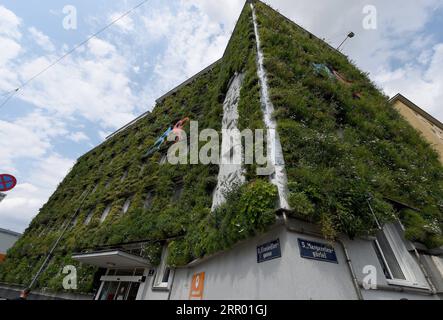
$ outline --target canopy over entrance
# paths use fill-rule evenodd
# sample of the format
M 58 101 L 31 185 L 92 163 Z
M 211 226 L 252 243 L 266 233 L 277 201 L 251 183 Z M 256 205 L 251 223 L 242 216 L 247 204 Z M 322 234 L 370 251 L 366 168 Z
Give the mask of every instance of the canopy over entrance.
M 102 268 L 143 268 L 150 267 L 150 263 L 142 257 L 138 256 L 119 250 L 108 250 L 104 251 L 100 251 L 88 253 L 76 254 L 73 255 L 72 258 L 77 261 L 85 264 L 94 266 Z

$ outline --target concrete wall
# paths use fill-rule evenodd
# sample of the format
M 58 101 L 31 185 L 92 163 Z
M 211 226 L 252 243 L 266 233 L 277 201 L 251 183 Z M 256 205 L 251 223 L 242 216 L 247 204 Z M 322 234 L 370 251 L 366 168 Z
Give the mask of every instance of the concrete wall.
M 204 294 L 204 299 L 210 300 L 221 299 L 279 299 L 283 300 L 294 299 L 356 299 L 357 295 L 353 286 L 351 277 L 347 269 L 346 261 L 342 250 L 338 246 L 334 246 L 340 263 L 336 264 L 305 259 L 300 258 L 297 235 L 286 232 L 282 226 L 266 235 L 259 237 L 240 245 L 232 250 L 207 261 L 193 268 L 177 270 L 176 278 L 173 286 L 172 299 L 188 299 L 193 274 L 205 271 Z M 282 258 L 261 263 L 257 263 L 257 246 L 280 238 Z M 302 236 L 308 240 L 320 240 L 307 236 Z
M 410 287 L 390 284 L 385 276 L 374 246 L 374 238 L 351 240 L 343 237 L 339 242 L 330 243 L 321 237 L 317 226 L 294 220 L 288 222 L 289 228 L 282 224 L 277 225 L 265 234 L 239 244 L 230 250 L 195 262 L 184 268 L 177 269 L 171 274 L 169 290 L 157 289 L 153 286 L 156 271 L 150 277 L 148 268 L 145 271 L 146 281 L 141 285 L 137 296 L 137 300 L 189 300 L 192 281 L 195 274 L 204 273 L 203 300 L 327 300 L 355 300 L 361 298 L 369 300 L 402 300 L 439 299 L 438 295 L 433 293 L 417 261 L 414 271 L 417 282 L 428 288 Z M 300 239 L 331 245 L 335 251 L 339 263 L 334 263 L 302 258 L 298 241 Z M 262 263 L 257 263 L 257 247 L 279 239 L 282 257 Z M 368 274 L 364 267 L 375 267 L 377 290 L 365 290 L 362 285 Z M 348 263 L 346 251 L 351 262 L 353 274 Z M 410 259 L 415 259 L 413 254 L 406 252 Z M 397 241 L 404 241 L 406 245 L 410 245 L 403 237 Z M 356 278 L 354 282 L 353 273 Z
M 269 299 L 294 300 L 322 300 L 326 299 L 351 300 L 358 299 L 357 291 L 353 283 L 350 270 L 347 263 L 342 245 L 338 243 L 332 243 L 338 259 L 338 264 L 306 259 L 301 257 L 297 238 L 323 243 L 329 243 L 320 237 L 311 236 L 301 233 L 287 231 L 284 226 L 278 226 L 267 234 L 245 242 L 228 251 L 197 263 L 193 266 L 176 270 L 170 298 L 174 300 L 188 300 L 193 274 L 205 272 L 203 300 L 225 300 L 232 299 L 243 300 L 250 299 L 265 300 Z M 429 290 L 420 291 L 394 286 L 390 286 L 387 282 L 376 254 L 371 239 L 349 240 L 343 241 L 349 253 L 357 279 L 361 283 L 366 275 L 363 269 L 366 265 L 373 265 L 377 270 L 377 282 L 379 286 L 378 290 L 361 290 L 364 299 L 391 299 L 395 300 L 406 299 L 414 300 L 425 299 L 438 299 L 437 295 L 431 295 Z M 268 262 L 257 263 L 257 247 L 272 240 L 280 239 L 282 257 Z M 149 288 L 143 295 L 144 299 L 167 299 L 168 294 L 153 291 Z M 153 287 L 149 282 L 148 287 Z
M 5 255 L 8 249 L 12 247 L 17 240 L 18 240 L 19 236 L 14 235 L 4 231 L 0 230 L 0 255 Z
M 29 295 L 28 300 L 92 300 L 94 296 L 90 295 L 83 295 L 71 293 L 62 293 L 52 294 L 47 292 L 43 292 L 36 290 Z M 20 294 L 24 287 L 8 284 L 0 283 L 0 300 L 4 299 L 7 300 L 15 300 L 19 298 Z

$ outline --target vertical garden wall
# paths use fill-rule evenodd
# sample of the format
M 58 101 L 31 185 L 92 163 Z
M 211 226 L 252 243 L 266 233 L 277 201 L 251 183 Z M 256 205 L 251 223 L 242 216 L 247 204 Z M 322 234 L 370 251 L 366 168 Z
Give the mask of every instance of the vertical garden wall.
M 256 6 L 271 91 L 271 97 L 276 110 L 274 115 L 277 120 L 284 151 L 291 195 L 290 203 L 294 216 L 322 224 L 324 235 L 333 238 L 339 231 L 355 237 L 376 228 L 375 220 L 367 202 L 372 206 L 379 221 L 386 222 L 400 217 L 406 228 L 406 234 L 412 240 L 421 241 L 431 247 L 442 245 L 443 211 L 443 170 L 437 154 L 425 140 L 393 109 L 388 100 L 360 70 L 344 56 L 259 1 Z M 394 211 L 391 202 L 386 199 L 394 199 L 418 210 Z
M 147 159 L 142 157 L 167 128 L 186 117 L 199 122 L 200 129 L 211 128 L 220 131 L 223 114 L 223 105 L 230 81 L 236 72 L 244 74 L 238 107 L 240 129 L 264 129 L 260 98 L 260 87 L 257 75 L 257 56 L 251 8 L 247 5 L 243 10 L 223 58 L 210 70 L 163 100 L 150 113 L 90 152 L 82 156 L 32 222 L 23 236 L 9 252 L 6 262 L 0 265 L 0 281 L 27 285 L 38 269 L 47 252 L 75 211 L 80 207 L 79 215 L 69 229 L 50 264 L 38 282 L 38 287 L 62 291 L 62 268 L 67 264 L 78 266 L 79 292 L 90 292 L 96 269 L 72 262 L 71 253 L 94 247 L 141 241 L 145 242 L 144 255 L 154 263 L 158 263 L 162 240 L 169 239 L 169 265 L 174 266 L 185 265 L 194 259 L 230 248 L 239 241 L 264 231 L 275 222 L 277 190 L 265 177 L 257 177 L 255 165 L 245 165 L 247 184 L 238 187 L 229 195 L 225 204 L 211 213 L 212 198 L 219 170 L 217 165 L 180 165 L 160 164 L 168 145 Z M 442 243 L 443 170 L 434 151 L 389 104 L 387 98 L 348 59 L 262 3 L 256 1 L 256 10 L 269 84 L 289 179 L 291 216 L 322 224 L 324 235 L 332 239 L 342 232 L 354 237 L 373 231 L 375 224 L 368 203 L 372 206 L 377 217 L 381 222 L 391 221 L 396 214 L 403 220 L 410 238 L 434 247 Z M 420 210 L 396 211 L 386 198 L 396 199 Z M 102 223 L 103 213 L 107 207 L 111 209 Z M 189 122 L 184 129 L 189 133 Z

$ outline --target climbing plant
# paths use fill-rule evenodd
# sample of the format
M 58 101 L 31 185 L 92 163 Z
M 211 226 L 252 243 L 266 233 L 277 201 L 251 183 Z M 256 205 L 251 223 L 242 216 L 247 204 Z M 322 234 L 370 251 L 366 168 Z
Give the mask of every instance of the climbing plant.
M 92 292 L 95 268 L 79 264 L 71 259 L 73 253 L 102 246 L 143 241 L 142 254 L 155 264 L 159 263 L 162 240 L 169 239 L 169 265 L 182 266 L 193 260 L 230 248 L 240 241 L 265 231 L 274 224 L 278 190 L 265 177 L 257 178 L 254 164 L 245 166 L 247 183 L 236 187 L 227 194 L 227 202 L 211 213 L 212 195 L 217 183 L 218 165 L 178 165 L 160 164 L 168 145 L 152 153 L 148 159 L 143 157 L 165 130 L 184 118 L 199 122 L 199 127 L 220 130 L 223 116 L 223 102 L 233 75 L 237 72 L 245 74 L 239 102 L 239 129 L 264 129 L 256 64 L 255 37 L 250 6 L 246 5 L 223 57 L 213 68 L 159 102 L 151 112 L 81 157 L 31 223 L 23 236 L 9 252 L 7 259 L 0 267 L 0 281 L 19 284 L 28 284 L 69 219 L 79 207 L 81 212 L 57 249 L 54 257 L 37 284 L 39 288 L 55 291 L 61 290 L 63 265 L 78 266 L 79 292 Z M 389 105 L 388 100 L 364 74 L 344 56 L 262 3 L 257 1 L 256 7 L 271 95 L 284 154 L 289 182 L 291 216 L 320 224 L 326 237 L 333 239 L 341 232 L 353 237 L 373 232 L 376 226 L 374 216 L 382 223 L 392 221 L 395 215 L 403 221 L 407 237 L 434 247 L 442 244 L 443 204 L 443 170 L 436 153 L 404 119 Z M 407 204 L 415 210 L 397 211 L 388 198 Z M 112 208 L 105 220 L 99 221 L 106 207 Z M 127 213 L 121 210 L 129 198 L 131 202 Z M 174 196 L 178 186 L 184 186 L 178 198 Z M 189 133 L 189 123 L 183 128 Z

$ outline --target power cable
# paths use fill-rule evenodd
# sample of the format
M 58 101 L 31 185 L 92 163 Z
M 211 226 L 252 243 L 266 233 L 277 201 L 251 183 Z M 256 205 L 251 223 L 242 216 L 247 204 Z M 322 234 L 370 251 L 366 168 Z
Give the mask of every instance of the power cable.
M 144 0 L 138 4 L 130 9 L 107 25 L 99 30 L 82 42 L 73 47 L 72 49 L 60 57 L 48 66 L 41 71 L 37 73 L 22 84 L 14 90 L 10 92 L 5 94 L 5 96 L 9 94 L 3 101 L 0 105 L 0 109 L 6 105 L 21 89 L 50 69 L 56 65 L 61 61 L 81 47 L 88 43 L 91 40 L 112 26 L 119 21 L 124 18 L 150 0 Z

